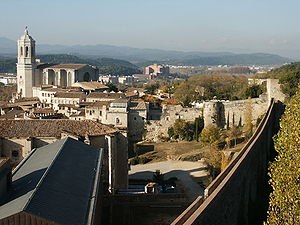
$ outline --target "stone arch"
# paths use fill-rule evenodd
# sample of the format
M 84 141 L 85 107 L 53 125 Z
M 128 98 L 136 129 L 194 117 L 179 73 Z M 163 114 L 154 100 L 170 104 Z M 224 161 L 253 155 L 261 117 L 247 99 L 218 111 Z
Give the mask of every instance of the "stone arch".
M 54 70 L 50 69 L 48 71 L 48 84 L 50 85 L 54 85 L 55 83 L 55 74 Z
M 65 70 L 61 70 L 60 73 L 60 85 L 63 86 L 67 86 L 67 71 Z
M 83 77 L 83 81 L 90 81 L 90 76 L 89 72 L 85 72 Z

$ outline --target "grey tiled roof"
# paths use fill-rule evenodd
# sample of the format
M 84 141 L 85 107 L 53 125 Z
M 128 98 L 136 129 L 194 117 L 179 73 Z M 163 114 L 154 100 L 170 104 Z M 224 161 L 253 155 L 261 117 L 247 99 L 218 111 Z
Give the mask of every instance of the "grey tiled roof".
M 102 155 L 101 150 L 70 138 L 66 138 L 37 149 L 32 152 L 15 170 L 13 174 L 12 191 L 9 201 L 0 207 L 0 220 L 7 217 L 23 211 L 62 225 L 85 225 L 90 211 L 94 210 L 94 205 L 91 205 L 91 200 L 93 196 L 95 181 L 100 175 L 99 170 L 99 163 L 102 159 Z

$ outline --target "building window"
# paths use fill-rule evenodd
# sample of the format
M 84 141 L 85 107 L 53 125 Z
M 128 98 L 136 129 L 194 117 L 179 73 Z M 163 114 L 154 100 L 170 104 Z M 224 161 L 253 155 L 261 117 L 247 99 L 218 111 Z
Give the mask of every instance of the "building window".
M 20 55 L 23 56 L 23 47 L 21 47 L 20 50 Z
M 134 121 L 135 120 L 138 118 L 134 117 Z
M 17 150 L 13 150 L 12 153 L 12 157 L 18 157 L 19 156 L 19 152 Z
M 100 116 L 102 116 L 102 111 L 99 112 Z
M 120 124 L 120 119 L 118 118 L 116 118 L 116 124 Z

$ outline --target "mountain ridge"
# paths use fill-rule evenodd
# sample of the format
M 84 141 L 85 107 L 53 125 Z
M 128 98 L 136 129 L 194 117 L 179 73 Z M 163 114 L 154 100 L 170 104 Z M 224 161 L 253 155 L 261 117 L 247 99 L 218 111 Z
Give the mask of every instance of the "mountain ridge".
M 37 44 L 37 54 L 41 55 L 50 54 L 64 54 L 75 55 L 81 57 L 87 57 L 91 59 L 100 58 L 112 58 L 129 61 L 138 65 L 144 65 L 150 62 L 154 62 L 166 64 L 181 65 L 189 65 L 193 66 L 198 65 L 217 65 L 221 64 L 236 65 L 250 65 L 255 64 L 259 65 L 272 64 L 282 64 L 294 61 L 292 59 L 269 53 L 251 53 L 247 54 L 245 53 L 241 54 L 224 51 L 225 52 L 211 52 L 189 51 L 166 50 L 146 48 L 138 48 L 122 46 L 106 45 L 101 44 L 93 45 L 63 45 Z M 17 48 L 16 42 L 7 38 L 0 37 L 0 55 L 5 56 L 16 56 Z

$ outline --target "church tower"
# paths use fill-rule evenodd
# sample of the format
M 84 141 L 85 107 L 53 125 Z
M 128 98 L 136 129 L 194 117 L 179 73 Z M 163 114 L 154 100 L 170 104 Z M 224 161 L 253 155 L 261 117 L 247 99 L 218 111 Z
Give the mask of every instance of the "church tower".
M 17 87 L 18 95 L 22 97 L 31 97 L 33 96 L 32 92 L 32 88 L 34 84 L 35 72 L 36 67 L 35 54 L 35 41 L 28 33 L 27 27 L 26 26 L 24 34 L 18 41 L 18 50 L 17 71 Z

